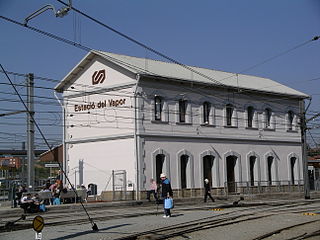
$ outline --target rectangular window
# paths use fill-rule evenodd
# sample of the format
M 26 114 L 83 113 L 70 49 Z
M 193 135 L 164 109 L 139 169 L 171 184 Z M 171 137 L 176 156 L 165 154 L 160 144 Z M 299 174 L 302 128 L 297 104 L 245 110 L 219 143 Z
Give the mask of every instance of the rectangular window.
M 204 102 L 203 105 L 203 123 L 205 124 L 209 124 L 209 122 L 210 110 L 211 106 L 209 102 Z
M 155 104 L 154 108 L 155 110 L 155 120 L 161 121 L 162 105 L 162 99 L 158 96 L 156 96 L 154 100 Z
M 233 110 L 233 106 L 231 104 L 227 104 L 226 109 L 226 120 L 227 126 L 232 126 L 232 120 Z
M 179 100 L 179 122 L 184 123 L 186 122 L 186 117 L 187 101 L 185 100 Z
M 289 111 L 288 114 L 288 130 L 293 130 L 293 126 L 294 114 L 292 111 Z
M 248 122 L 248 128 L 252 128 L 253 126 L 253 120 L 254 112 L 254 108 L 250 106 L 250 107 L 247 108 L 247 114 L 248 120 L 247 118 Z
M 266 128 L 270 128 L 271 126 L 271 117 L 272 113 L 271 109 L 267 108 L 266 110 L 265 108 L 266 122 Z

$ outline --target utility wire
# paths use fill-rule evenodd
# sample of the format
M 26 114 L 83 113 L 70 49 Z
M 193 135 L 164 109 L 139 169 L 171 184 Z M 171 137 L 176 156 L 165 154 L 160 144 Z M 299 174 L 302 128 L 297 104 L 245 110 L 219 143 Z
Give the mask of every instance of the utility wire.
M 50 79 L 52 78 L 37 76 L 35 74 L 34 79 L 37 79 L 45 81 L 60 83 L 61 81 L 62 80 Z M 315 77 L 311 79 L 300 80 L 292 81 L 295 82 L 304 82 L 315 81 L 320 80 L 320 77 Z M 74 86 L 77 86 L 87 88 L 89 89 L 93 87 L 94 86 L 83 84 L 77 83 L 73 83 Z M 10 74 L 16 76 L 21 76 L 26 77 L 27 75 L 27 74 L 12 72 L 7 71 L 7 74 Z M 82 91 L 76 90 L 70 89 L 72 90 L 64 90 L 67 91 L 74 92 L 87 93 L 86 91 Z M 263 88 L 275 87 L 273 86 L 283 85 L 279 83 L 276 84 L 271 86 L 265 87 Z M 103 90 L 103 88 L 101 87 L 96 87 L 95 85 L 95 89 L 99 89 Z M 54 88 L 50 88 L 50 90 L 54 90 Z M 243 93 L 243 89 L 242 91 L 239 93 Z M 129 95 L 130 93 L 131 92 L 127 92 Z M 1 69 L 0 72 L 3 72 Z M 23 85 L 21 86 L 25 86 L 27 85 Z M 92 94 L 91 91 L 90 94 Z M 126 93 L 126 92 L 122 92 L 125 93 Z
M 50 37 L 60 41 L 62 41 L 66 43 L 80 48 L 87 51 L 91 51 L 92 49 L 89 48 L 81 45 L 77 43 L 71 41 L 57 36 L 53 34 L 31 27 L 24 25 L 18 22 L 8 18 L 1 16 L 1 18 L 14 23 L 28 28 L 32 30 Z M 173 59 L 170 58 L 160 53 L 158 55 L 163 57 L 179 65 L 184 66 L 186 65 L 184 65 L 179 63 Z M 140 43 L 140 46 L 142 46 L 151 51 L 153 50 L 156 52 L 153 52 L 157 54 L 158 52 L 153 49 L 150 48 Z M 311 40 L 313 41 L 314 40 L 318 40 L 318 36 Z M 209 77 L 205 75 L 202 77 L 204 77 L 208 78 Z M 188 69 L 191 71 L 194 69 Z M 107 57 L 108 57 L 110 58 L 111 57 L 107 55 Z M 100 52 L 100 54 L 104 54 L 102 53 Z M 296 49 L 298 47 L 297 45 Z M 100 23 L 102 24 L 101 21 Z
M 273 60 L 288 53 L 301 47 L 304 46 L 309 43 L 318 40 L 320 37 L 320 36 L 316 36 L 311 39 L 304 42 L 293 47 L 278 54 L 274 56 L 268 58 L 260 62 L 240 71 L 238 74 L 241 74 L 249 71 L 255 68 Z M 234 76 L 236 74 L 232 74 L 234 75 L 221 79 L 220 81 L 223 81 Z M 315 78 L 314 80 L 316 80 Z
M 210 80 L 218 85 L 220 85 L 225 86 L 222 82 L 223 80 L 248 71 L 256 67 L 266 63 L 272 60 L 288 53 L 309 43 L 313 41 L 319 40 L 320 36 L 316 36 L 313 38 L 305 42 L 287 50 L 260 62 L 239 72 L 239 73 L 233 74 L 232 76 L 219 80 L 214 79 L 193 69 L 186 65 L 181 63 L 174 59 L 160 52 L 129 36 L 104 23 L 98 20 L 66 3 L 61 0 L 57 0 L 57 1 L 66 6 L 70 6 L 70 8 L 80 14 L 98 24 L 108 29 L 113 32 L 130 41 L 150 51 L 155 54 L 164 58 L 193 72 L 197 74 Z
M 70 6 L 71 9 L 91 20 L 100 25 L 123 37 L 124 38 L 142 47 L 159 56 L 163 57 L 163 58 L 168 60 L 171 62 L 181 66 L 182 67 L 189 70 L 194 73 L 198 74 L 198 75 L 206 78 L 218 85 L 223 85 L 221 86 L 225 85 L 215 79 L 195 70 L 188 66 L 179 62 L 176 60 L 160 52 L 144 44 L 121 32 L 94 18 L 77 9 L 72 6 Z M 64 5 L 68 5 L 67 4 L 60 0 L 56 0 Z
M 309 129 L 307 129 L 311 138 L 315 145 L 316 146 L 318 146 L 318 143 L 316 142 Z
M 179 89 L 183 88 L 187 91 L 191 91 L 206 97 L 210 96 L 210 97 L 215 99 L 214 101 L 220 102 L 221 103 L 225 103 L 227 97 L 228 98 L 234 98 L 230 95 L 237 94 L 237 92 L 225 93 L 215 93 L 213 94 L 209 92 L 204 92 L 199 89 L 195 89 L 188 87 L 179 86 Z M 274 102 L 278 103 L 280 99 L 281 101 L 285 100 L 289 100 L 297 97 L 293 97 L 289 96 L 290 97 L 286 97 L 274 98 L 271 100 L 267 98 L 262 98 L 258 99 L 254 98 L 255 101 L 259 101 L 264 103 L 267 102 L 269 103 Z M 93 95 L 100 95 L 126 97 L 132 97 L 132 93 L 131 95 L 124 94 L 120 94 L 102 93 L 87 93 L 88 95 L 84 97 L 89 97 Z M 83 101 L 79 100 L 75 100 L 71 97 L 68 101 L 69 104 L 76 103 L 83 103 Z M 39 104 L 48 104 L 55 105 L 55 103 L 51 102 L 52 103 L 48 102 L 38 101 Z M 0 99 L 0 101 L 9 101 L 14 102 L 17 100 L 13 99 Z M 178 100 L 175 98 L 166 98 L 166 100 Z M 241 105 L 236 103 L 232 103 L 238 107 L 241 107 Z M 49 88 L 47 87 L 44 89 L 49 90 L 54 90 L 54 88 Z M 252 99 L 254 97 L 247 95 L 243 95 L 245 96 Z M 281 112 L 284 110 L 281 108 L 279 108 L 279 112 Z M 83 93 L 83 91 L 76 91 L 79 92 Z M 55 100 L 57 99 L 53 98 L 49 98 Z M 44 87 L 38 87 L 41 89 Z M 0 83 L 1 84 L 7 84 L 5 83 Z M 40 97 L 43 98 L 48 98 L 46 97 Z M 194 100 L 193 103 L 195 103 Z M 11 94 L 14 95 L 16 94 Z M 142 96 L 137 96 L 140 97 Z
M 68 44 L 79 48 L 86 51 L 92 51 L 94 50 L 90 48 L 63 38 L 47 32 L 41 30 L 33 27 L 27 26 L 9 18 L 2 16 L 0 16 L 0 18 L 18 25 L 25 27 L 29 29 L 45 35 L 57 40 L 64 42 Z M 98 53 L 103 55 L 104 56 L 108 59 L 111 59 L 112 61 L 119 62 L 130 67 L 137 68 L 145 72 L 151 72 L 144 69 L 140 69 L 140 68 L 125 62 L 121 61 L 110 56 L 102 52 L 98 52 Z M 200 75 L 210 80 L 212 80 L 210 77 L 204 74 Z M 245 92 L 247 90 L 241 90 L 240 94 L 241 93 Z M 318 38 L 314 36 L 314 40 L 318 40 Z M 189 70 L 194 72 L 193 69 L 189 69 Z M 175 64 L 175 60 L 172 59 L 174 62 Z M 253 91 L 255 90 L 251 90 L 249 91 Z

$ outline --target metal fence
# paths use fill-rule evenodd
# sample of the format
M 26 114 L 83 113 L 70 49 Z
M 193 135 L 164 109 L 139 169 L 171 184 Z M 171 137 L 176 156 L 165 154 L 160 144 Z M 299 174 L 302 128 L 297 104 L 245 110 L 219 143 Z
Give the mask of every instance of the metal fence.
M 320 191 L 320 179 L 315 180 L 313 181 L 313 185 L 311 189 L 311 190 Z
M 8 201 L 10 197 L 10 189 L 0 189 L 0 201 Z
M 302 180 L 298 181 L 295 181 L 294 184 L 290 181 L 265 181 L 243 182 L 225 182 L 224 185 L 224 190 L 225 194 L 256 194 L 265 193 L 286 192 L 303 192 L 304 190 L 304 184 Z

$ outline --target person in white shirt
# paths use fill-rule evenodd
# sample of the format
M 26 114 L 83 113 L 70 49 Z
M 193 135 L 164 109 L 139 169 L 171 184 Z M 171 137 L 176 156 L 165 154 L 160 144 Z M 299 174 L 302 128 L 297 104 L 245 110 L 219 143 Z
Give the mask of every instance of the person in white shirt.
M 24 213 L 30 212 L 29 211 L 31 206 L 33 202 L 32 198 L 30 193 L 27 193 L 27 195 L 22 197 L 20 201 L 20 206 L 23 210 L 24 208 Z
M 27 193 L 27 195 L 21 198 L 21 202 L 20 207 L 24 209 L 24 213 L 34 213 L 39 212 L 39 204 L 38 199 L 39 201 L 38 195 L 37 193 L 33 199 L 31 193 Z

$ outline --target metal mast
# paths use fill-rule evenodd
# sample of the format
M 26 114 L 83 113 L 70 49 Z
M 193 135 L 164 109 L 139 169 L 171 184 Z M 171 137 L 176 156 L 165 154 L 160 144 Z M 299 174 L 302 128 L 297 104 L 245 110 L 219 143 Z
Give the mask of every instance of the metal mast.
M 27 76 L 27 106 L 28 110 L 27 115 L 27 182 L 29 190 L 33 190 L 34 188 L 35 181 L 34 160 L 34 135 L 35 131 L 34 124 L 33 118 L 34 120 L 34 75 L 30 72 Z

